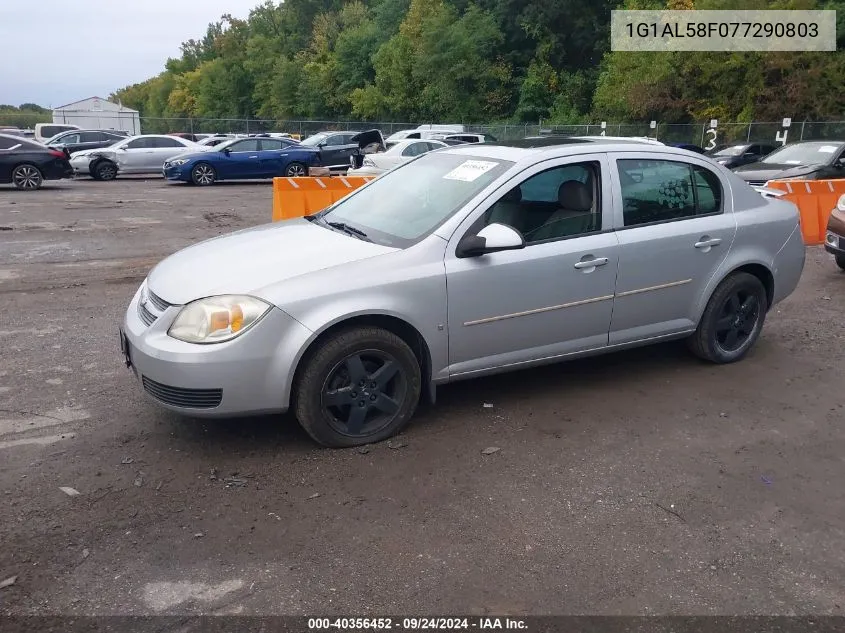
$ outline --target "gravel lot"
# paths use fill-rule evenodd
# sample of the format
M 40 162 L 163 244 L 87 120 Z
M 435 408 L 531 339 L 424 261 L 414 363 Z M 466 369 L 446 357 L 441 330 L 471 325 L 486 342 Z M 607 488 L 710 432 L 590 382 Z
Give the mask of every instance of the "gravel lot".
M 27 194 L 0 188 L 0 581 L 16 575 L 15 584 L 0 589 L 0 614 L 152 614 L 161 613 L 328 614 L 446 613 L 499 614 L 842 614 L 845 609 L 845 423 L 842 393 L 845 370 L 845 277 L 819 248 L 810 249 L 800 289 L 770 314 L 763 336 L 747 361 L 723 368 L 701 364 L 677 343 L 442 387 L 437 407 L 424 411 L 391 448 L 387 443 L 361 451 L 319 449 L 288 417 L 208 422 L 181 419 L 148 403 L 119 357 L 117 325 L 132 294 L 151 266 L 165 255 L 205 238 L 270 220 L 272 190 L 269 184 L 232 184 L 200 189 L 153 180 L 122 179 L 115 182 L 67 181 Z M 69 497 L 59 487 L 71 487 L 81 494 Z

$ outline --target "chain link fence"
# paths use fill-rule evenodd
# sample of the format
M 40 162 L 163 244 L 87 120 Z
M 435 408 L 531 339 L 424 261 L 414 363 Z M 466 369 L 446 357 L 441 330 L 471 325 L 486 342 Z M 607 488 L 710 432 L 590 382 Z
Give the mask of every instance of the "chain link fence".
M 419 127 L 419 123 L 401 122 L 373 122 L 338 120 L 288 120 L 237 118 L 172 118 L 140 117 L 141 133 L 176 133 L 207 134 L 214 133 L 251 134 L 267 132 L 287 132 L 304 138 L 319 131 L 380 129 L 386 137 L 397 131 Z M 596 136 L 604 133 L 608 136 L 648 136 L 669 144 L 688 143 L 704 147 L 710 142 L 709 123 L 675 124 L 657 123 L 653 129 L 649 123 L 619 123 L 566 125 L 541 124 L 463 124 L 465 131 L 488 134 L 499 140 L 512 140 L 547 134 L 574 136 Z M 747 123 L 719 122 L 716 140 L 717 144 L 764 142 L 776 142 L 776 135 L 783 132 L 782 122 L 753 122 Z M 845 121 L 832 121 L 816 122 L 793 122 L 788 131 L 788 142 L 812 140 L 845 140 Z M 49 115 L 9 114 L 0 116 L 0 127 L 34 128 L 35 124 L 52 122 Z M 120 120 L 109 121 L 105 116 L 100 121 L 102 129 L 127 129 Z M 90 127 L 91 113 L 78 113 L 78 122 Z M 74 113 L 64 113 L 64 122 L 74 124 Z

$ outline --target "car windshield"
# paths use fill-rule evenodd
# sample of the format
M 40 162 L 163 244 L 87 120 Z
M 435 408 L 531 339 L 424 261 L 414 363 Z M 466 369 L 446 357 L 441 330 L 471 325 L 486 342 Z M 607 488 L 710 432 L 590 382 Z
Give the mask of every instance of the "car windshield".
M 748 145 L 737 145 L 723 148 L 714 152 L 712 156 L 738 156 L 744 153 Z
M 839 144 L 834 144 L 822 142 L 815 142 L 811 143 L 804 143 L 786 146 L 766 156 L 761 162 L 769 164 L 787 164 L 794 165 L 825 164 L 830 162 L 834 155 L 838 154 L 843 145 Z
M 328 134 L 315 134 L 306 139 L 300 142 L 303 145 L 308 146 L 315 147 L 321 142 L 328 138 Z
M 428 234 L 456 212 L 485 187 L 514 164 L 509 161 L 464 155 L 433 153 L 424 155 L 386 174 L 332 206 L 321 218 L 333 223 L 341 223 L 365 233 L 367 238 L 389 246 L 407 247 Z

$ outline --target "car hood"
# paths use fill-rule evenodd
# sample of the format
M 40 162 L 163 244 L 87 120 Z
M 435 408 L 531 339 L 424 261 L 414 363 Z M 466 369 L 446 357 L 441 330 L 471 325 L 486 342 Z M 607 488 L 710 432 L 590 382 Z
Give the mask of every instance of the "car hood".
M 208 240 L 181 250 L 162 261 L 147 275 L 150 290 L 169 303 L 181 305 L 200 298 L 224 294 L 246 294 L 266 298 L 262 289 L 299 276 L 392 252 L 398 249 L 363 241 L 301 219 L 263 225 Z
M 737 168 L 733 171 L 746 181 L 757 180 L 770 180 L 782 178 L 794 178 L 812 174 L 822 168 L 822 164 L 791 165 L 789 164 L 775 164 L 755 162 Z

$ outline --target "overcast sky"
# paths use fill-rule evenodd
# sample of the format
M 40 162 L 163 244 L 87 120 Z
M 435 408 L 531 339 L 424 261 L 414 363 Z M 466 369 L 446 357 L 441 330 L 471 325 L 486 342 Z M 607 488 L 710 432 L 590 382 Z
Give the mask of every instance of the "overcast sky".
M 243 19 L 261 0 L 92 0 L 0 0 L 0 103 L 16 105 L 32 102 L 48 107 L 55 107 L 93 96 L 106 97 L 116 89 L 142 81 L 161 72 L 167 57 L 178 57 L 180 43 L 204 35 L 208 23 L 218 20 L 224 12 Z

